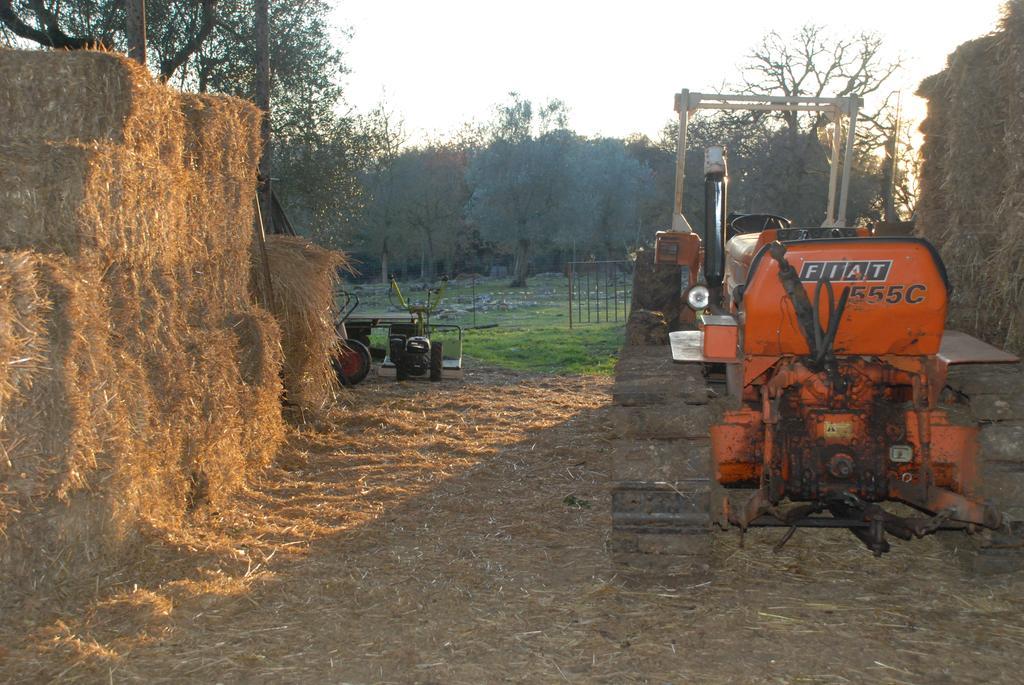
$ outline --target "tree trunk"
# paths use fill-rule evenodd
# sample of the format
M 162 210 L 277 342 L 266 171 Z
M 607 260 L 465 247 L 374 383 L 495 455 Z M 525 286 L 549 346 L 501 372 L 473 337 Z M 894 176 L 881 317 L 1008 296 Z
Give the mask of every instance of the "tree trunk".
M 425 282 L 429 283 L 433 281 L 435 277 L 436 261 L 435 252 L 431 233 L 427 233 L 425 237 L 426 255 L 426 272 L 423 277 Z
M 129 57 L 144 66 L 146 65 L 146 33 L 145 0 L 125 0 L 126 18 L 126 35 Z
M 272 221 L 270 177 L 271 171 L 270 124 L 269 9 L 269 0 L 255 0 L 254 9 L 255 14 L 254 23 L 256 57 L 255 70 L 255 104 L 262 110 L 261 136 L 263 148 L 258 170 L 259 183 L 257 197 L 260 213 L 254 224 L 254 237 L 261 256 L 262 265 L 259 291 L 261 304 L 274 311 L 274 300 L 264 239 L 267 227 L 273 230 L 272 226 L 265 225 L 264 221 Z
M 530 244 L 528 240 L 519 240 L 517 244 L 517 249 L 514 267 L 514 278 L 509 287 L 525 287 L 527 284 L 527 278 L 529 266 L 529 252 Z
M 381 253 L 381 282 L 386 285 L 389 283 L 388 264 L 388 252 L 386 246 Z
M 210 69 L 207 60 L 201 58 L 199 61 L 199 66 L 197 70 L 198 78 L 198 92 L 205 94 L 208 90 L 208 84 Z
M 271 121 L 270 105 L 271 97 L 271 83 L 269 41 L 269 0 L 255 0 L 254 7 L 255 14 L 254 23 L 255 45 L 255 103 L 263 114 L 260 131 L 263 148 L 259 166 L 261 204 L 265 217 L 270 217 L 270 179 L 272 170 Z
M 446 275 L 451 278 L 455 278 L 455 263 L 456 259 L 455 254 L 455 250 L 454 248 L 446 252 L 443 265 L 444 270 L 443 275 Z

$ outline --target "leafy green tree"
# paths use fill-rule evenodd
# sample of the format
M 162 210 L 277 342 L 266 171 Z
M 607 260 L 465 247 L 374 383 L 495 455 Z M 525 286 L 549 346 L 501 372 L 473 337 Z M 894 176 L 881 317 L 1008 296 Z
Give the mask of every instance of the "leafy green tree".
M 536 115 L 532 104 L 513 93 L 511 103 L 499 107 L 489 143 L 472 156 L 467 171 L 467 180 L 471 190 L 467 211 L 468 218 L 478 227 L 482 238 L 514 254 L 512 287 L 526 286 L 531 256 L 539 249 L 551 245 L 553 233 L 566 221 L 571 219 L 572 202 L 572 172 L 569 155 L 576 136 L 565 128 L 565 108 L 559 101 L 553 101 L 540 108 Z
M 276 143 L 274 165 L 275 189 L 280 195 L 293 224 L 322 244 L 335 248 L 347 248 L 353 240 L 353 226 L 365 204 L 365 190 L 359 176 L 368 143 L 360 128 L 360 120 L 339 117 L 324 130 L 305 137 L 283 139 Z
M 622 257 L 631 247 L 635 247 L 640 238 L 642 206 L 651 191 L 652 173 L 627 152 L 624 142 L 620 139 L 602 138 L 576 141 L 571 159 L 573 190 L 573 216 L 565 225 L 577 244 L 586 246 L 590 253 L 609 259 Z
M 466 157 L 465 151 L 450 145 L 436 145 L 408 150 L 397 159 L 393 173 L 397 188 L 397 211 L 403 224 L 413 231 L 419 240 L 421 260 L 421 277 L 428 282 L 434 280 L 437 262 L 443 261 L 446 270 L 452 270 L 456 252 L 466 233 L 466 226 L 463 220 L 463 208 L 468 197 L 468 193 L 465 181 Z
M 124 0 L 0 0 L 0 31 L 9 45 L 34 44 L 57 49 L 104 48 L 126 51 Z M 214 35 L 219 24 L 223 22 L 217 0 L 153 0 L 146 5 L 148 50 L 148 62 L 154 66 L 161 78 L 170 79 L 180 68 L 191 60 L 200 47 Z
M 364 192 L 365 204 L 354 222 L 356 247 L 379 260 L 382 283 L 387 283 L 392 259 L 405 255 L 406 242 L 402 240 L 405 228 L 399 219 L 398 204 L 401 191 L 396 182 L 395 173 L 395 164 L 406 141 L 404 122 L 398 118 L 382 103 L 363 118 L 363 135 L 367 140 L 367 154 L 364 158 L 364 165 L 359 174 L 360 184 Z
M 645 135 L 635 134 L 624 140 L 625 152 L 635 160 L 649 176 L 639 200 L 640 229 L 637 244 L 653 244 L 655 231 L 664 230 L 671 225 L 671 218 L 675 178 L 675 137 L 668 138 L 663 134 L 656 142 Z
M 274 151 L 274 186 L 297 228 L 332 246 L 343 247 L 349 236 L 345 235 L 364 201 L 358 175 L 372 141 L 356 118 L 337 114 L 344 101 L 339 79 L 347 72 L 340 50 L 333 43 L 327 18 L 331 8 L 325 0 L 277 0 L 271 4 L 270 56 L 273 75 L 271 122 Z M 237 0 L 220 0 L 218 29 L 175 79 L 182 87 L 252 98 L 254 91 L 255 44 L 251 3 Z
M 568 162 L 569 132 L 557 132 L 515 143 L 497 139 L 475 155 L 468 169 L 468 179 L 473 190 L 468 209 L 469 216 L 479 228 L 482 237 L 510 251 L 514 256 L 512 287 L 525 287 L 531 256 L 538 250 L 551 244 L 554 231 L 570 218 L 571 202 L 571 182 Z

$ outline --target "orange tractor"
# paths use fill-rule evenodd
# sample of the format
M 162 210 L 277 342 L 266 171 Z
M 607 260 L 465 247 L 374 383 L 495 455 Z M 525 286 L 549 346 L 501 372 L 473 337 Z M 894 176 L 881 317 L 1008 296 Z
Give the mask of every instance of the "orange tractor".
M 783 526 L 790 529 L 784 541 L 799 527 L 847 527 L 878 556 L 890 549 L 886 534 L 907 540 L 942 530 L 960 530 L 998 550 L 1021 547 L 1020 502 L 1001 502 L 990 496 L 980 468 L 979 423 L 946 380 L 956 365 L 976 365 L 979 372 L 1007 371 L 1007 378 L 1018 379 L 1017 358 L 970 336 L 944 329 L 951 288 L 940 256 L 931 244 L 918 237 L 876 237 L 869 228 L 845 226 L 846 197 L 858 102 L 856 98 L 769 98 L 714 96 L 685 92 L 677 96 L 680 133 L 674 230 L 657 233 L 655 264 L 683 268 L 685 300 L 696 313 L 697 327 L 670 334 L 672 359 L 678 364 L 700 367 L 719 387 L 726 405 L 710 429 L 710 487 L 689 498 L 684 485 L 619 488 L 612 519 L 619 528 L 685 534 L 717 527 Z M 703 238 L 689 228 L 682 214 L 682 190 L 687 116 L 701 108 L 826 111 L 836 124 L 827 217 L 824 226 L 794 227 L 785 217 L 769 214 L 728 216 L 727 209 L 728 176 L 723 148 L 708 148 L 705 158 L 705 229 Z M 842 179 L 838 177 L 842 120 L 848 121 Z

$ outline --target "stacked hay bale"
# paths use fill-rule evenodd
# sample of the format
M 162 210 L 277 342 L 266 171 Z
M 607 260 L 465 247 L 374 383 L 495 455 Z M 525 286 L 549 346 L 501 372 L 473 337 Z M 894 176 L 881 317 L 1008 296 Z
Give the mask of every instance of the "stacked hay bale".
M 124 553 L 142 527 L 175 528 L 199 505 L 222 506 L 253 469 L 266 465 L 282 438 L 280 332 L 272 316 L 250 303 L 248 274 L 260 113 L 244 101 L 221 97 L 183 96 L 155 81 L 145 69 L 117 55 L 94 52 L 24 52 L 0 50 L 0 262 L 0 542 L 0 564 L 5 580 L 47 586 L 71 571 L 84 578 Z
M 267 236 L 266 246 L 277 318 L 281 328 L 284 353 L 283 381 L 288 401 L 301 408 L 316 411 L 324 408 L 333 401 L 339 389 L 338 378 L 330 362 L 340 351 L 332 314 L 339 269 L 348 268 L 350 264 L 342 253 L 324 249 L 299 236 Z
M 187 266 L 190 271 L 187 278 L 195 285 L 190 291 L 189 310 L 203 321 L 220 321 L 231 311 L 248 301 L 251 231 L 239 231 L 238 226 L 251 226 L 254 218 L 254 180 L 253 176 L 239 177 L 238 169 L 255 169 L 260 144 L 259 133 L 260 116 L 258 109 L 238 100 L 217 96 L 184 94 L 180 96 L 186 124 L 185 153 L 185 183 L 188 188 L 186 208 L 190 224 L 200 229 L 193 231 L 192 259 Z M 232 198 L 231 207 L 223 207 L 223 198 Z
M 923 81 L 918 94 L 928 99 L 928 116 L 920 128 L 925 135 L 918 221 L 919 230 L 940 249 L 955 288 L 949 323 L 1017 353 L 1024 351 L 1024 315 L 1020 304 L 1024 291 L 1024 165 L 1016 152 L 1024 149 L 1024 2 L 1008 2 L 1000 31 L 961 45 L 949 58 L 947 69 Z

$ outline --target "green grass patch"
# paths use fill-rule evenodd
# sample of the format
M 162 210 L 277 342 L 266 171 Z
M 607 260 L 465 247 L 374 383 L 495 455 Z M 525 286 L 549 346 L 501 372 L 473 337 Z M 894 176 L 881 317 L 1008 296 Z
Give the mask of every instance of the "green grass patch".
M 611 375 L 623 337 L 623 326 L 619 324 L 596 324 L 570 329 L 565 323 L 561 326 L 550 325 L 503 327 L 466 331 L 464 346 L 465 355 L 484 362 L 515 370 L 559 374 L 584 374 Z
M 624 321 L 582 324 L 570 329 L 568 313 L 568 281 L 564 276 L 553 275 L 533 278 L 527 288 L 509 289 L 506 279 L 482 279 L 473 286 L 461 282 L 450 286 L 442 303 L 445 314 L 434 318 L 435 323 L 454 323 L 465 327 L 463 356 L 488 364 L 519 371 L 558 374 L 588 374 L 611 375 L 624 334 Z M 394 311 L 387 298 L 387 289 L 380 286 L 355 287 L 361 301 L 356 313 Z M 384 346 L 386 332 L 378 329 L 373 337 L 373 345 Z M 410 286 L 407 298 L 421 301 L 426 294 Z M 473 325 L 497 327 L 473 329 Z M 476 312 L 472 312 L 474 300 L 477 304 Z M 620 309 L 619 318 L 625 315 Z

